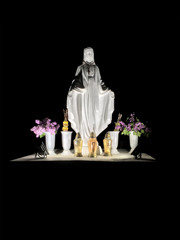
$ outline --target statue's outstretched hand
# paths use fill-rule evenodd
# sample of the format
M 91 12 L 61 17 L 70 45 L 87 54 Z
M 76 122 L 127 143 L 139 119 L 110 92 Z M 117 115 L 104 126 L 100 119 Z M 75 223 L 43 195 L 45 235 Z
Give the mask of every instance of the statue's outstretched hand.
M 114 98 L 115 98 L 115 95 L 113 91 L 111 91 L 111 97 Z

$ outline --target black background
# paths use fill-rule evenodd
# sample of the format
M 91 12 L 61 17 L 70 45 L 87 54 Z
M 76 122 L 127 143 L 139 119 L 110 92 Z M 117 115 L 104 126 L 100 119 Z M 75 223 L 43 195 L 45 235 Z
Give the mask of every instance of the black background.
M 152 19 L 140 19 L 120 18 L 105 21 L 79 22 L 72 22 L 64 24 L 59 20 L 54 19 L 42 21 L 38 18 L 32 21 L 27 18 L 13 21 L 5 31 L 9 34 L 4 36 L 5 45 L 4 52 L 7 61 L 5 75 L 5 86 L 6 94 L 3 100 L 5 111 L 3 122 L 4 120 L 8 126 L 3 129 L 8 140 L 10 149 L 6 153 L 6 158 L 11 159 L 36 152 L 36 147 L 40 142 L 30 130 L 35 124 L 35 119 L 42 119 L 47 116 L 61 125 L 58 135 L 56 137 L 56 148 L 61 148 L 60 131 L 62 127 L 63 117 L 63 110 L 66 106 L 67 93 L 76 71 L 77 67 L 82 63 L 83 55 L 83 49 L 89 46 L 94 49 L 95 57 L 95 61 L 99 68 L 103 80 L 115 94 L 115 109 L 112 119 L 112 123 L 106 130 L 113 130 L 115 122 L 120 111 L 123 115 L 122 120 L 126 120 L 130 113 L 135 112 L 142 122 L 148 121 L 148 125 L 152 128 L 152 132 L 150 152 L 154 157 L 161 157 L 158 153 L 160 149 L 160 135 L 164 130 L 162 126 L 168 117 L 172 107 L 172 99 L 175 95 L 176 87 L 173 87 L 177 80 L 173 77 L 175 58 L 177 59 L 177 51 L 178 31 L 175 27 L 177 24 L 177 19 L 161 19 L 157 17 Z M 120 142 L 127 141 L 127 137 L 121 136 Z M 103 132 L 99 137 L 99 141 L 102 146 Z
M 131 229 L 136 236 L 142 235 L 142 227 L 146 235 L 168 233 L 166 219 L 173 219 L 177 213 L 174 203 L 177 199 L 177 175 L 175 164 L 179 157 L 169 157 L 169 148 L 177 149 L 172 141 L 176 134 L 179 117 L 178 112 L 178 80 L 177 76 L 179 48 L 179 18 L 163 17 L 158 16 L 150 17 L 120 17 L 116 14 L 111 16 L 104 14 L 88 18 L 75 12 L 71 17 L 65 10 L 63 18 L 61 14 L 51 14 L 42 11 L 34 13 L 24 12 L 12 16 L 4 28 L 3 39 L 3 76 L 2 93 L 3 113 L 1 118 L 2 122 L 2 163 L 8 163 L 4 176 L 5 190 L 5 198 L 6 226 L 13 228 L 14 235 L 28 235 L 38 232 L 38 236 L 49 231 L 50 223 L 54 226 L 54 231 L 62 231 L 77 222 L 77 215 L 80 219 L 80 226 L 75 230 L 87 228 L 86 235 L 92 233 L 95 227 L 100 230 L 99 226 L 104 219 L 106 225 L 114 223 L 114 231 L 120 231 L 129 224 Z M 115 94 L 115 109 L 112 119 L 112 124 L 108 126 L 108 130 L 113 130 L 119 111 L 123 114 L 123 120 L 133 112 L 143 121 L 148 121 L 152 131 L 148 152 L 158 159 L 157 163 L 146 164 L 116 164 L 112 165 L 102 164 L 56 163 L 30 164 L 13 164 L 8 160 L 34 153 L 37 146 L 40 142 L 30 130 L 35 124 L 34 120 L 48 117 L 62 125 L 63 119 L 63 110 L 66 106 L 67 93 L 77 68 L 82 63 L 84 47 L 93 47 L 95 55 L 95 61 L 99 68 L 103 80 Z M 128 141 L 126 136 L 120 136 L 120 147 L 128 147 Z M 60 129 L 56 137 L 56 148 L 61 148 Z M 86 225 L 84 219 L 94 219 L 94 225 Z M 99 137 L 100 145 L 104 136 L 103 132 Z M 173 201 L 166 201 L 170 195 Z M 138 227 L 133 228 L 135 221 Z M 153 217 L 153 223 L 149 220 Z M 23 226 L 19 229 L 19 223 Z M 114 222 L 115 217 L 119 220 Z

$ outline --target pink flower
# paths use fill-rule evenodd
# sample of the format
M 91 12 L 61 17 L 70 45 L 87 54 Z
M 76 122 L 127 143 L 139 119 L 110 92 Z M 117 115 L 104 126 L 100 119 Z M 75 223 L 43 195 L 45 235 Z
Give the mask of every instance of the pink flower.
M 37 124 L 39 125 L 35 126 L 29 130 L 33 131 L 37 138 L 45 132 L 50 132 L 52 134 L 56 134 L 57 131 L 60 126 L 60 125 L 56 123 L 58 122 L 52 122 L 51 124 L 51 119 L 47 118 L 45 118 L 41 121 L 39 120 L 35 120 L 36 124 Z
M 41 121 L 39 120 L 35 120 L 36 125 L 37 124 L 41 124 Z
M 30 130 L 34 132 L 35 131 L 37 127 L 35 125 L 34 127 L 30 129 Z

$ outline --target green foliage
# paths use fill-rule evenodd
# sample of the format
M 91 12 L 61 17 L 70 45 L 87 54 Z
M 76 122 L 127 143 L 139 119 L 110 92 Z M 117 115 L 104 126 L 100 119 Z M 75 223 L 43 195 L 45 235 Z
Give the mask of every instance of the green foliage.
M 141 137 L 141 133 L 139 132 L 137 132 L 137 136 L 140 137 Z
M 125 127 L 121 133 L 121 135 L 129 135 L 130 133 Z
M 144 128 L 143 130 L 142 128 L 140 132 L 136 132 L 132 130 L 133 134 L 134 135 L 138 135 L 136 136 L 141 137 L 142 134 L 146 135 L 145 134 Z M 130 135 L 130 131 L 128 131 L 125 127 L 121 134 L 122 135 Z M 147 137 L 149 134 L 146 134 Z
M 40 137 L 41 138 L 45 136 L 46 135 L 45 132 L 41 134 Z

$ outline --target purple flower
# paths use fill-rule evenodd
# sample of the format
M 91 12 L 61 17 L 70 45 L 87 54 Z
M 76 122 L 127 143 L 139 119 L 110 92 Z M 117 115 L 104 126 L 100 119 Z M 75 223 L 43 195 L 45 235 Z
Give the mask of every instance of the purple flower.
M 39 120 L 35 120 L 36 125 L 37 124 L 41 124 L 41 121 Z
M 120 123 L 119 121 L 120 125 L 122 125 L 124 128 L 126 125 L 124 122 L 120 121 Z
M 39 120 L 35 120 L 36 124 L 37 124 L 39 125 L 35 126 L 29 130 L 33 131 L 37 138 L 41 135 L 46 132 L 50 132 L 51 134 L 55 134 L 59 128 L 60 126 L 60 125 L 56 123 L 58 122 L 52 122 L 51 124 L 51 119 L 47 118 L 45 118 L 41 121 Z
M 141 129 L 145 128 L 145 125 L 141 122 L 136 122 L 134 125 L 134 131 L 136 131 L 136 132 L 141 130 Z
M 131 131 L 131 124 L 129 123 L 126 127 L 127 131 Z
M 151 129 L 147 127 L 146 126 L 145 131 L 146 133 L 150 133 L 151 131 Z
M 129 122 L 135 122 L 135 113 L 131 113 L 133 114 L 130 114 Z
M 115 131 L 123 131 L 123 130 L 125 127 L 126 126 L 124 122 L 123 121 L 119 121 L 115 123 Z

